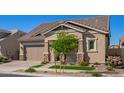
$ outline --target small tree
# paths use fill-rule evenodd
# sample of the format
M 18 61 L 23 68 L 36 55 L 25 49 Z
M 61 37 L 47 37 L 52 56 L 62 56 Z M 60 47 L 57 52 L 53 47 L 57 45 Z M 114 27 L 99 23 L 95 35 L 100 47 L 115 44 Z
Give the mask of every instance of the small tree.
M 67 62 L 65 61 L 66 57 L 66 54 L 70 53 L 72 51 L 77 48 L 78 48 L 78 40 L 76 36 L 72 34 L 67 34 L 66 32 L 62 31 L 60 32 L 58 32 L 57 35 L 57 40 L 54 41 L 52 45 L 53 50 L 54 48 L 55 54 L 56 52 L 59 56 L 60 54 L 60 69 L 61 71 L 61 66 L 63 63 L 63 65 Z

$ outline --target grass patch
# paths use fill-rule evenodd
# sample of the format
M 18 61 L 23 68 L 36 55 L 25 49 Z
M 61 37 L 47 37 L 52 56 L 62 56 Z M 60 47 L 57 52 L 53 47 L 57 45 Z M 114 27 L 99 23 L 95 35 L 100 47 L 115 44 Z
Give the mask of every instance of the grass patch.
M 33 68 L 31 67 L 27 69 L 26 68 L 25 72 L 33 73 L 37 71 Z
M 84 66 L 61 66 L 62 69 L 64 67 L 64 69 L 71 70 L 94 70 L 96 68 L 92 67 Z M 59 65 L 55 66 L 55 65 L 48 68 L 50 69 L 60 69 L 60 66 Z
M 38 68 L 43 66 L 43 64 L 40 64 L 32 66 L 32 68 Z
M 5 62 L 0 62 L 0 64 L 3 64 Z
M 43 64 L 40 64 L 32 66 L 25 70 L 25 72 L 33 73 L 36 72 L 35 68 L 38 68 L 43 66 Z
M 100 63 L 96 62 L 92 64 L 96 65 L 100 65 Z

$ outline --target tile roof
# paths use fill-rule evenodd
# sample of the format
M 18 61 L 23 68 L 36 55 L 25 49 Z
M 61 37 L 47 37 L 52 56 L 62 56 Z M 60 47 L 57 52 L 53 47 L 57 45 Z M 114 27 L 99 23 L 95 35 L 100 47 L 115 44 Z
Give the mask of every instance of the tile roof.
M 109 32 L 109 16 L 96 16 L 98 17 L 90 18 L 85 18 L 74 20 L 69 20 L 59 21 L 53 22 L 42 24 L 34 29 L 30 32 L 24 36 L 20 38 L 20 41 L 35 41 L 42 40 L 46 37 L 42 36 L 35 36 L 39 33 L 43 33 L 52 29 L 57 26 L 61 24 L 63 24 L 67 22 L 71 22 L 70 21 L 83 25 L 84 25 L 97 29 L 107 32 Z M 77 26 L 72 26 L 75 27 Z M 78 26 L 77 28 L 79 28 Z
M 105 31 L 109 31 L 109 16 L 97 16 L 99 17 L 91 18 L 80 19 L 78 20 L 73 20 L 74 22 L 88 26 L 101 30 Z

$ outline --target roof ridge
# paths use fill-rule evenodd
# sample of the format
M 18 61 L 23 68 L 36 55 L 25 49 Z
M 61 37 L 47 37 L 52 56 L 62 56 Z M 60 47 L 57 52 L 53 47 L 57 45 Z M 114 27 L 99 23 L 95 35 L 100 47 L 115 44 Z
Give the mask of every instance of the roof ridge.
M 56 21 L 52 22 L 44 23 L 35 28 L 30 32 L 21 38 L 22 40 L 31 38 L 31 37 L 36 35 L 37 34 L 42 33 L 46 31 L 51 29 L 57 25 L 59 25 L 70 21 L 75 22 L 76 25 L 76 23 L 79 24 L 77 23 L 91 27 L 95 29 L 102 30 L 102 31 L 109 32 L 109 26 L 110 28 L 109 23 L 109 15 L 106 15 L 102 16 L 104 15 L 100 16 L 102 15 L 90 18 L 84 18 L 76 19 L 64 20 Z M 99 21 L 95 20 L 97 19 L 101 21 Z

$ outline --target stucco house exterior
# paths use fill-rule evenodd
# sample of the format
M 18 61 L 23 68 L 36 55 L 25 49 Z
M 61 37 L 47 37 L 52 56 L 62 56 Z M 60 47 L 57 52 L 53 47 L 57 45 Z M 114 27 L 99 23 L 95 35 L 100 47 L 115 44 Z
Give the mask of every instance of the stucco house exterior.
M 82 60 L 92 63 L 96 62 L 103 63 L 105 62 L 106 54 L 107 47 L 109 46 L 110 30 L 109 16 L 97 16 L 93 18 L 86 18 L 71 20 L 66 20 L 48 23 L 43 24 L 37 27 L 27 34 L 18 40 L 20 40 L 20 60 L 29 60 L 48 61 L 52 62 L 57 61 L 59 60 L 58 56 L 54 53 L 52 48 L 51 47 L 52 41 L 56 40 L 56 33 L 59 31 L 64 31 L 70 34 L 72 34 L 76 35 L 79 41 L 79 45 L 77 51 L 72 51 L 72 53 L 68 54 L 66 58 L 67 61 L 70 62 L 78 62 Z
M 9 30 L 6 30 L 0 29 L 0 55 L 1 57 L 5 57 L 15 60 L 19 59 L 19 55 L 18 57 L 19 53 L 19 43 L 18 39 L 22 36 L 26 34 L 25 33 L 21 31 L 18 30 L 18 29 L 7 31 Z

